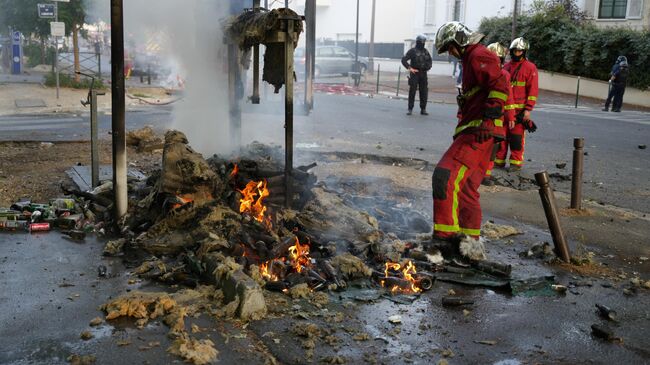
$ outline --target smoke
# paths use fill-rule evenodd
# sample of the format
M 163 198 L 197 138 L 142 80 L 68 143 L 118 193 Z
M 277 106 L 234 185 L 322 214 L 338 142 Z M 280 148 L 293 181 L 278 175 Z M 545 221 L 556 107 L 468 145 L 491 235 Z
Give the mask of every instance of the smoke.
M 184 99 L 174 104 L 172 128 L 177 129 L 185 133 L 194 149 L 205 155 L 230 153 L 234 147 L 229 139 L 228 78 L 226 64 L 226 47 L 223 43 L 223 34 L 220 22 L 229 14 L 229 1 L 193 0 L 124 0 L 124 24 L 125 46 L 127 50 L 155 50 L 166 68 L 171 70 L 167 83 L 178 87 L 181 81 L 184 85 Z M 85 0 L 90 20 L 101 19 L 110 23 L 110 10 L 108 1 L 98 0 Z

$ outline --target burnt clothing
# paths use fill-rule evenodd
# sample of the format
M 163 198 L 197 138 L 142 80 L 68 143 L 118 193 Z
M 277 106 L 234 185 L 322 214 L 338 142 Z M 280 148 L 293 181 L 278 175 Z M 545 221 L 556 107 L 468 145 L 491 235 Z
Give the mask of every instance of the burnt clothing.
M 402 65 L 406 68 L 413 68 L 422 71 L 426 72 L 430 70 L 432 66 L 432 58 L 430 54 L 426 48 L 412 48 L 405 54 L 401 61 Z
M 416 91 L 419 89 L 420 106 L 421 110 L 426 110 L 427 101 L 428 97 L 428 78 L 426 72 L 420 71 L 422 72 L 412 73 L 408 77 L 409 92 L 408 101 L 408 109 L 411 110 L 413 109 L 415 103 L 415 99 Z

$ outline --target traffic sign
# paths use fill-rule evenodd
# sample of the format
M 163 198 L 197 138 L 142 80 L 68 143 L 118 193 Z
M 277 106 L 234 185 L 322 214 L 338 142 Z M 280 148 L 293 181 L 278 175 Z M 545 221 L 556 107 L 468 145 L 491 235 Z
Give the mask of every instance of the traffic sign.
M 37 4 L 38 8 L 38 14 L 40 18 L 54 18 L 55 16 L 55 8 L 54 4 Z
M 65 36 L 65 23 L 63 22 L 50 22 L 51 31 L 51 35 L 55 37 L 61 37 Z

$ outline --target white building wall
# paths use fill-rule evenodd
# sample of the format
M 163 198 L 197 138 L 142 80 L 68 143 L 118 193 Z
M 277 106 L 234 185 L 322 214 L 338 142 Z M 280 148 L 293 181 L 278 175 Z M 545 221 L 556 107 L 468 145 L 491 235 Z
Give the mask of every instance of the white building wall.
M 416 34 L 424 34 L 433 37 L 440 26 L 447 21 L 453 20 L 455 0 L 381 0 L 376 0 L 375 43 L 396 43 L 415 38 Z M 356 0 L 317 0 L 317 39 L 348 40 L 354 39 L 356 24 Z M 511 14 L 515 0 L 460 0 L 460 21 L 467 25 L 471 30 L 477 30 L 483 17 L 505 16 Z M 359 31 L 359 42 L 369 42 L 370 38 L 372 0 L 360 0 Z M 290 2 L 290 7 L 302 14 L 304 13 L 304 0 L 294 0 Z M 521 0 L 521 11 L 527 11 L 534 0 Z M 433 15 L 427 14 L 427 9 L 433 9 Z M 281 1 L 275 3 L 274 7 L 280 6 Z M 427 8 L 428 2 L 432 1 L 432 5 Z

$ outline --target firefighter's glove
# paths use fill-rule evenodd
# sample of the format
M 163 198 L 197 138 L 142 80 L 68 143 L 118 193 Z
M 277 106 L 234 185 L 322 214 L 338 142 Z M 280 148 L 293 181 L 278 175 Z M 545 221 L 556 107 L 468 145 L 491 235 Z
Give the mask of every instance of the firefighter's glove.
M 528 119 L 527 119 L 523 121 L 523 125 L 526 130 L 531 133 L 533 133 L 537 130 L 537 126 L 536 125 L 532 120 Z
M 492 134 L 494 130 L 494 122 L 491 120 L 484 120 L 479 127 L 475 128 L 476 141 L 479 143 L 484 143 L 492 138 Z

